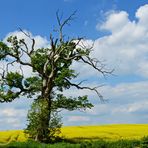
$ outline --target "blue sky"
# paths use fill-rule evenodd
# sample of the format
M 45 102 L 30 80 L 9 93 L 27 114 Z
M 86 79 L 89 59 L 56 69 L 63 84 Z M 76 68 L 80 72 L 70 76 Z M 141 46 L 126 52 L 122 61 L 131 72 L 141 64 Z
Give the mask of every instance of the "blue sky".
M 80 72 L 80 79 L 85 78 L 90 79 L 85 85 L 96 85 L 98 82 L 106 85 L 99 89 L 103 96 L 109 100 L 109 101 L 103 104 L 99 102 L 98 98 L 93 93 L 85 91 L 77 91 L 77 94 L 82 94 L 80 95 L 88 94 L 95 104 L 94 108 L 85 112 L 80 112 L 76 111 L 70 113 L 66 111 L 62 111 L 64 125 L 98 124 L 119 123 L 148 123 L 148 90 L 147 92 L 148 84 L 148 38 L 148 4 L 147 0 L 135 0 L 132 2 L 128 0 L 11 0 L 13 1 L 5 0 L 1 0 L 0 19 L 1 17 L 0 30 L 0 39 L 5 41 L 9 35 L 18 35 L 20 38 L 24 36 L 18 31 L 18 26 L 30 32 L 37 41 L 37 47 L 46 46 L 49 44 L 49 35 L 57 25 L 55 14 L 58 9 L 62 13 L 64 18 L 76 10 L 77 11 L 75 20 L 70 23 L 72 24 L 64 29 L 66 36 L 73 37 L 81 36 L 86 38 L 85 43 L 90 44 L 94 41 L 94 51 L 91 55 L 102 60 L 106 60 L 106 63 L 109 68 L 115 68 L 115 76 L 111 76 L 106 79 L 100 77 L 96 77 L 96 73 L 83 65 L 80 70 L 78 64 L 74 64 L 73 67 Z M 0 130 L 5 129 L 15 129 L 24 128 L 26 123 L 26 116 L 31 100 L 21 99 L 15 101 L 10 104 L 0 104 Z M 69 95 L 76 95 L 70 90 L 64 92 Z M 26 67 L 26 71 L 28 70 L 26 75 L 30 72 Z
M 71 32 L 75 32 L 71 35 L 80 35 L 95 39 L 99 36 L 105 34 L 102 32 L 97 32 L 95 27 L 98 22 L 103 20 L 104 19 L 103 14 L 104 13 L 111 10 L 123 10 L 127 12 L 128 12 L 130 19 L 134 19 L 134 14 L 137 9 L 142 5 L 146 4 L 147 0 L 136 0 L 132 2 L 130 4 L 128 0 L 87 0 L 52 0 L 17 0 L 9 1 L 11 0 L 2 0 L 1 2 L 0 19 L 1 17 L 0 32 L 1 32 L 0 37 L 3 38 L 7 33 L 15 30 L 19 27 L 24 28 L 31 31 L 34 34 L 41 34 L 39 35 L 48 37 L 49 35 L 49 31 L 51 31 L 53 27 L 57 24 L 55 17 L 55 13 L 58 9 L 62 12 L 63 12 L 65 16 L 70 14 L 74 11 L 77 10 L 77 18 L 73 23 L 72 21 L 72 26 L 67 28 L 67 32 L 68 36 Z

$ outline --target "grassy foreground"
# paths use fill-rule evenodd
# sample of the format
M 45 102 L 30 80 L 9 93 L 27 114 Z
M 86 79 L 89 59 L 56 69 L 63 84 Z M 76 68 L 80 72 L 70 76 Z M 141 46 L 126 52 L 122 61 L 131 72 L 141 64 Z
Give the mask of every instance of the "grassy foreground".
M 140 142 L 140 139 L 145 136 L 148 136 L 148 124 L 119 124 L 115 125 L 111 125 L 93 126 L 75 126 L 63 127 L 61 137 L 70 140 L 68 141 L 73 140 L 74 144 L 66 142 L 58 144 L 50 145 L 50 147 L 88 147 L 86 146 L 91 147 L 96 147 L 96 145 L 105 145 L 109 145 L 109 147 L 117 147 L 114 145 L 118 145 L 118 147 L 128 147 L 133 147 L 130 145 L 136 145 L 138 146 Z M 0 146 L 3 148 L 6 143 L 8 147 L 10 142 L 11 142 L 11 146 L 9 147 L 23 147 L 23 143 L 25 147 L 29 147 L 25 145 L 27 144 L 30 148 L 32 146 L 30 145 L 35 145 L 32 147 L 37 147 L 37 144 L 40 147 L 49 147 L 46 145 L 44 145 L 33 143 L 24 142 L 27 141 L 27 136 L 26 138 L 22 130 L 13 130 L 11 131 L 1 131 L 0 134 Z M 81 144 L 77 142 L 81 140 Z M 20 144 L 21 146 L 18 145 Z

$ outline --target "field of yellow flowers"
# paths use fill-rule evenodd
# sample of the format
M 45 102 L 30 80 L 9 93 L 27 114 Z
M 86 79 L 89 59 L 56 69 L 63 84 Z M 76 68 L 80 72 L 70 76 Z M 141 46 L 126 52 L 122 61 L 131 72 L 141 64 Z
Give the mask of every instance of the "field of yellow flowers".
M 145 136 L 148 136 L 148 124 L 118 124 L 116 125 L 110 125 L 92 126 L 70 126 L 64 127 L 60 130 L 62 131 L 61 136 L 62 136 L 69 139 L 97 139 L 110 140 L 131 139 L 140 139 Z M 27 140 L 27 136 L 26 138 L 22 130 L 14 130 L 10 131 L 1 131 L 0 134 L 0 143 L 5 143 L 14 141 L 18 141 L 22 142 Z

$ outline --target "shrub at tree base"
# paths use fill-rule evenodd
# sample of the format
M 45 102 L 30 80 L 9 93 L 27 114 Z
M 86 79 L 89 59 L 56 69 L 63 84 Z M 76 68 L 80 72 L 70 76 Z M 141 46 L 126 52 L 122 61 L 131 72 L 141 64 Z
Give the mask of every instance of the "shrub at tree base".
M 31 108 L 28 113 L 28 124 L 26 130 L 25 128 L 25 133 L 29 135 L 29 138 L 34 139 L 36 142 L 38 138 L 39 139 L 43 139 L 44 142 L 50 142 L 54 141 L 58 138 L 60 138 L 59 135 L 61 132 L 61 128 L 62 124 L 61 121 L 61 117 L 59 116 L 57 111 L 51 110 L 51 113 L 50 122 L 48 121 L 46 122 L 49 122 L 49 126 L 48 130 L 46 130 L 45 122 L 47 115 L 48 117 L 48 112 L 46 108 L 47 104 L 48 103 L 44 100 L 42 99 L 38 99 L 34 101 L 31 107 Z M 42 133 L 43 130 L 46 133 Z M 46 137 L 41 137 L 44 136 Z
M 141 141 L 141 148 L 148 148 L 148 136 L 144 137 L 143 137 Z

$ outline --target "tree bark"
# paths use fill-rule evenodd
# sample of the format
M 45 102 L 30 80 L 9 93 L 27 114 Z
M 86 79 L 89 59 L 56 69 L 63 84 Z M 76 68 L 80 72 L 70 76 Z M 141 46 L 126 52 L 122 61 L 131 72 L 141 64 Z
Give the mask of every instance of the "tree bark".
M 41 128 L 39 132 L 38 139 L 38 141 L 43 142 L 47 143 L 46 142 L 50 143 L 48 142 L 51 140 L 50 133 L 49 125 L 51 117 L 52 106 L 52 102 L 51 91 L 52 93 L 51 89 L 49 92 L 49 88 L 45 88 L 47 89 L 44 89 L 42 96 L 41 113 L 41 121 L 40 119 Z

